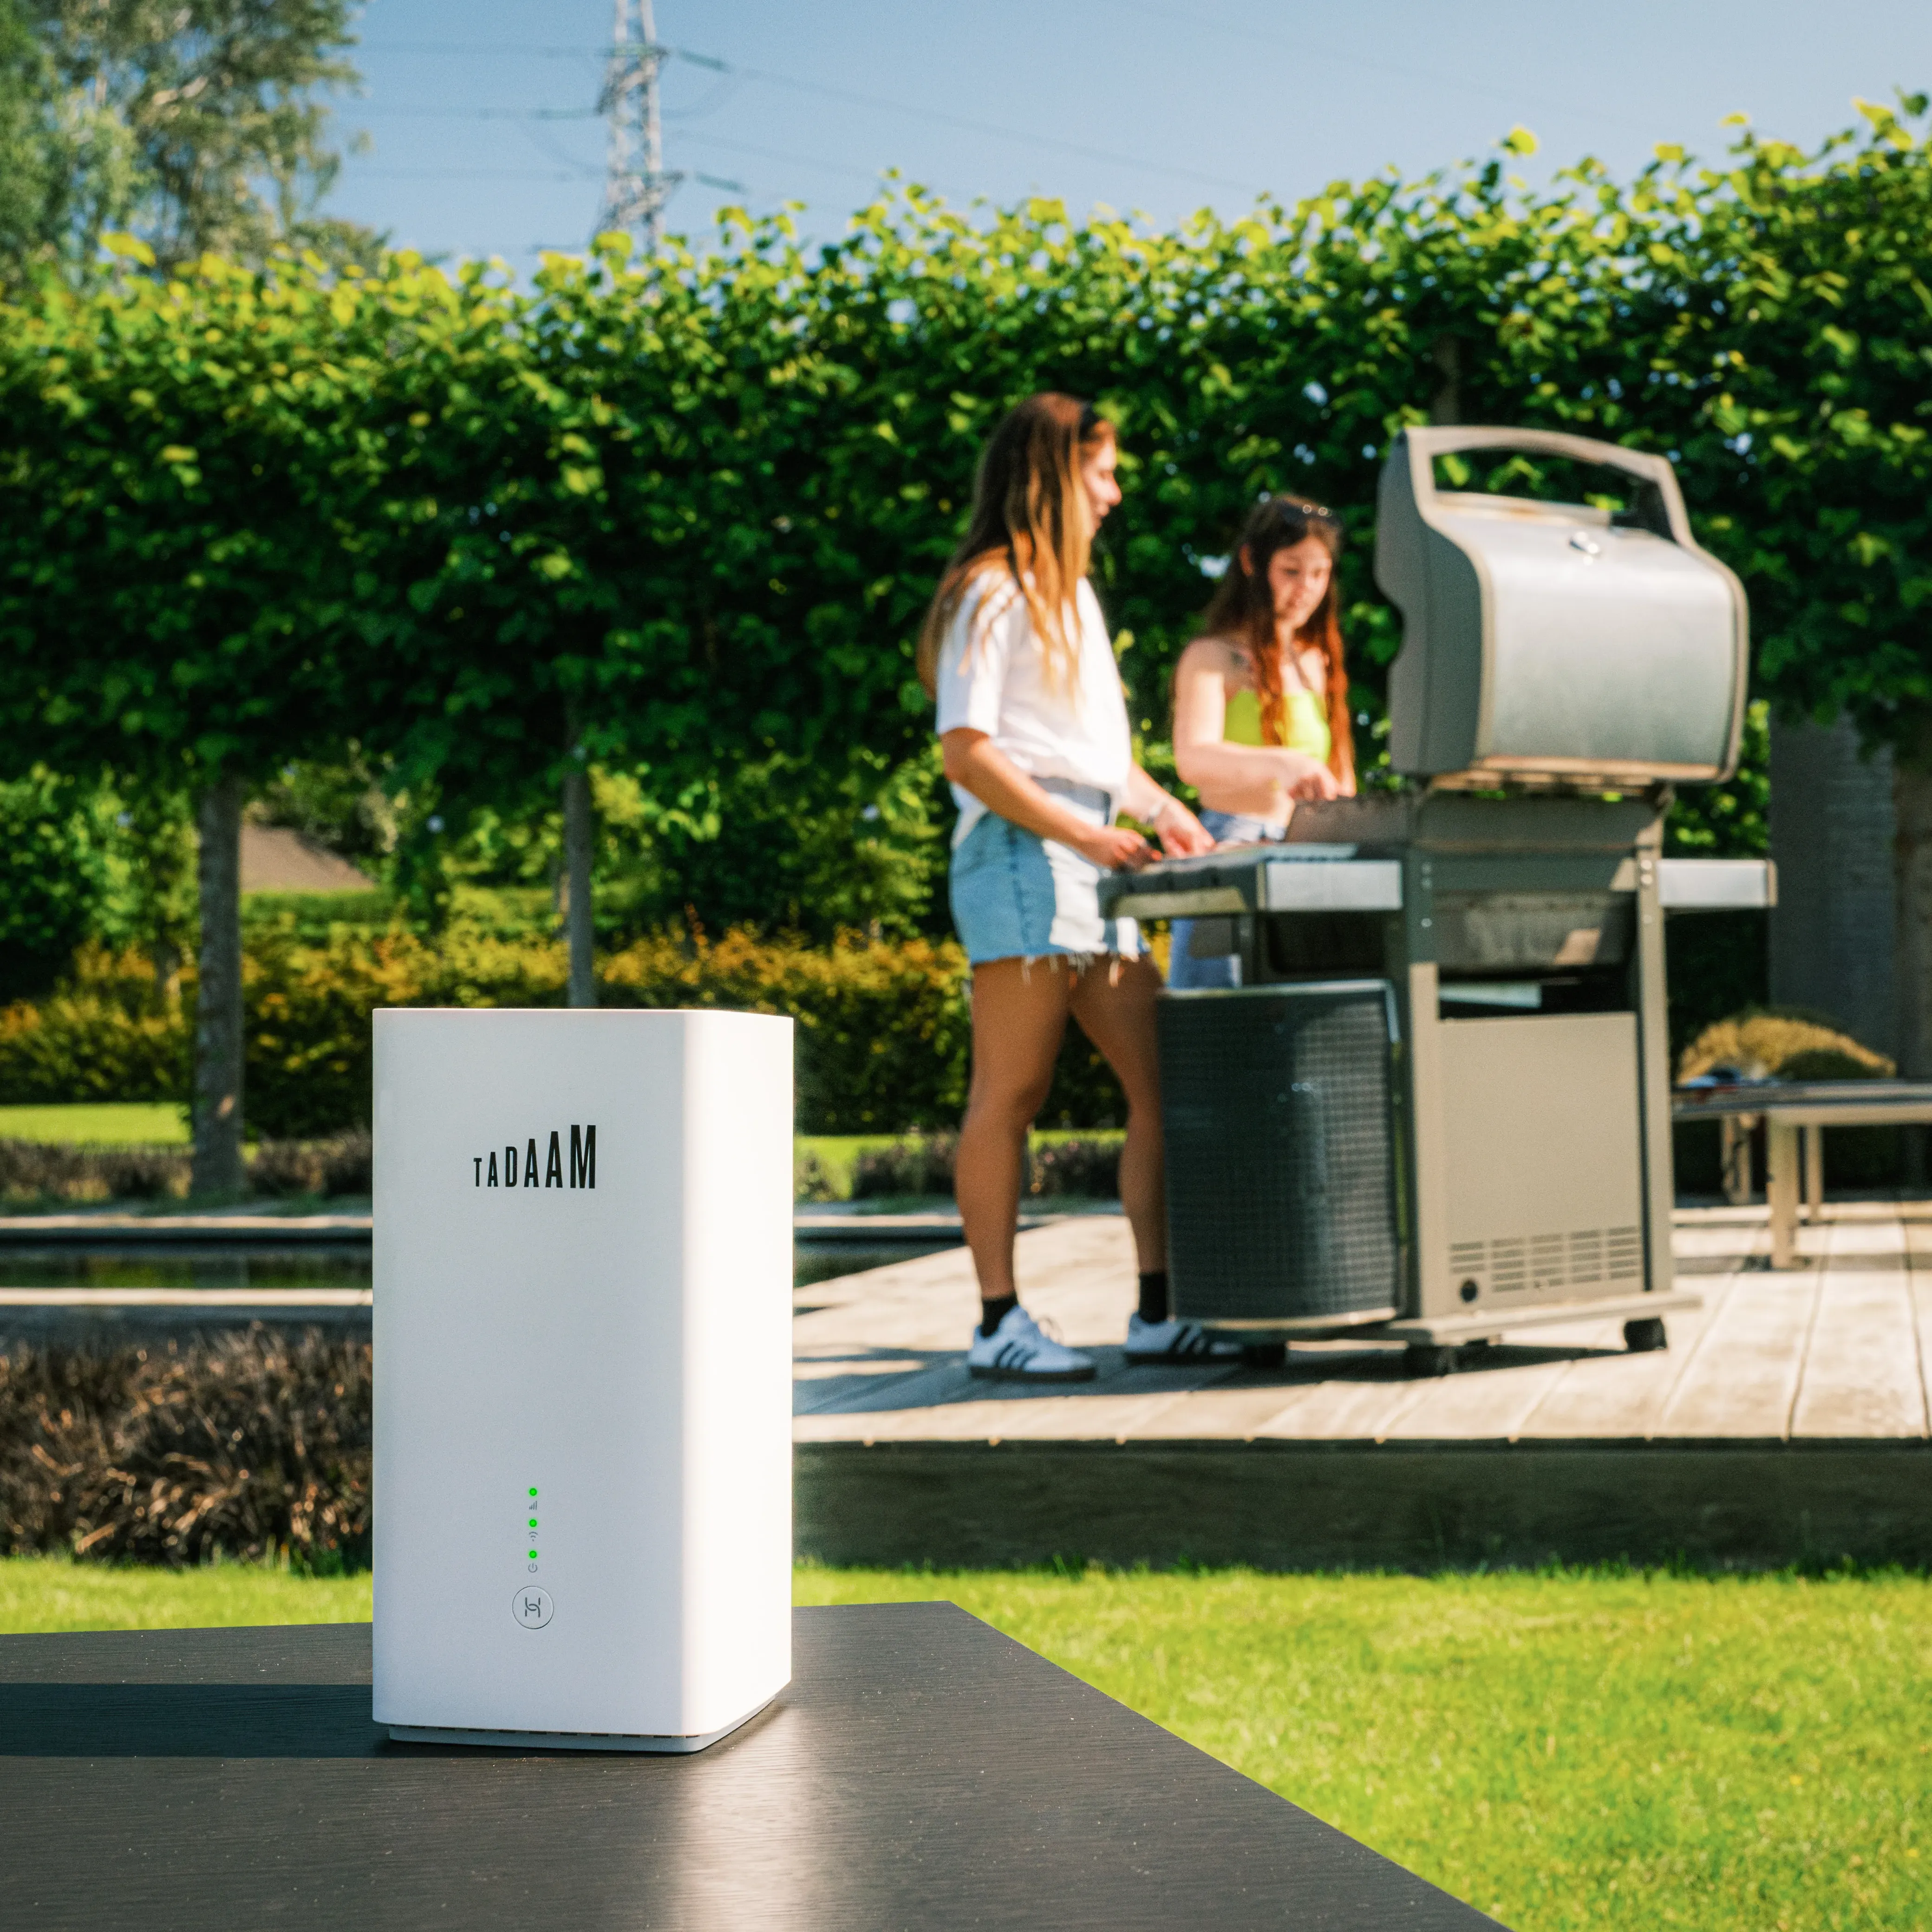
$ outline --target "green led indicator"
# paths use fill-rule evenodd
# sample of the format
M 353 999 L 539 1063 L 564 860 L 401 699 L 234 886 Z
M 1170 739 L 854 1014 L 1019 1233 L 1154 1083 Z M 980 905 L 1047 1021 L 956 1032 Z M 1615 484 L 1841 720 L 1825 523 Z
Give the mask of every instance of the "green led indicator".
M 528 1492 L 530 1496 L 536 1497 L 538 1492 L 536 1487 L 532 1486 Z
M 532 1518 L 529 1520 L 529 1526 L 533 1528 L 538 1528 L 538 1519 Z
M 533 1549 L 529 1552 L 530 1558 L 533 1561 L 538 1558 L 538 1552 Z

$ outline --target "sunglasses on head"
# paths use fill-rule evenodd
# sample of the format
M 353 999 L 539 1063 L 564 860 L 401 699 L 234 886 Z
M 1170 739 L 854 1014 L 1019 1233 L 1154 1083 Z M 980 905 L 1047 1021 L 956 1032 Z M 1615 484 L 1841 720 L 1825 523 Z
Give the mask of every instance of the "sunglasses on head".
M 1339 526 L 1340 520 L 1326 506 L 1287 497 L 1276 497 L 1272 500 L 1270 506 L 1278 520 L 1306 524 L 1318 522 Z

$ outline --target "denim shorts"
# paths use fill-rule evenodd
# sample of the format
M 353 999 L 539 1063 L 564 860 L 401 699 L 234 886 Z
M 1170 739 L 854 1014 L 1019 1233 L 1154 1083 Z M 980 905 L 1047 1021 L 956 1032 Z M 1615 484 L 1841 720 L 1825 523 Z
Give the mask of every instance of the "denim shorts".
M 1196 958 L 1189 951 L 1196 922 L 1191 919 L 1177 919 L 1172 922 L 1167 984 L 1181 990 L 1232 989 L 1241 985 L 1241 962 L 1238 953 Z M 1277 841 L 1285 836 L 1285 827 L 1255 817 L 1204 809 L 1198 814 L 1202 823 L 1220 844 Z
M 952 854 L 948 893 L 956 928 L 970 962 L 975 964 L 1004 958 L 1064 956 L 1082 962 L 1106 954 L 1136 957 L 1141 950 L 1138 928 L 1132 919 L 1103 919 L 1096 896 L 1100 869 L 1067 846 L 1040 838 L 988 811 L 976 824 Z M 1100 824 L 1100 814 L 1072 804 L 1070 807 Z

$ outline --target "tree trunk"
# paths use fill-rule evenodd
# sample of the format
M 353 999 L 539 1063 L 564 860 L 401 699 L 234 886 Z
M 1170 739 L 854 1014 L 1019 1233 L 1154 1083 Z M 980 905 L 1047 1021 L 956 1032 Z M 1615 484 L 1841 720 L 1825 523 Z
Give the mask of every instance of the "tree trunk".
M 569 956 L 568 1003 L 572 1008 L 591 1008 L 598 1004 L 595 976 L 591 866 L 594 829 L 592 804 L 588 772 L 580 769 L 571 770 L 564 780 L 566 912 Z
M 1894 977 L 1897 1005 L 1898 1056 L 1900 1075 L 1919 1080 L 1932 1077 L 1932 728 L 1928 728 L 1911 751 L 1898 754 L 1894 764 L 1895 902 Z M 1928 1178 L 1928 1130 L 1920 1126 L 1905 1133 L 1907 1184 L 1922 1187 Z
M 180 997 L 180 975 L 182 961 L 180 950 L 166 938 L 156 938 L 148 949 L 158 1004 L 168 1010 L 178 1006 Z
M 1431 348 L 1431 360 L 1440 381 L 1430 405 L 1430 421 L 1432 426 L 1455 426 L 1462 423 L 1460 342 L 1455 336 L 1445 334 L 1437 338 Z
M 241 820 L 245 790 L 238 779 L 226 778 L 204 792 L 196 811 L 200 842 L 198 877 L 201 928 L 194 1064 L 194 1139 L 190 1186 L 196 1196 L 235 1197 L 246 1190 L 242 1155 L 244 1055 L 239 874 Z

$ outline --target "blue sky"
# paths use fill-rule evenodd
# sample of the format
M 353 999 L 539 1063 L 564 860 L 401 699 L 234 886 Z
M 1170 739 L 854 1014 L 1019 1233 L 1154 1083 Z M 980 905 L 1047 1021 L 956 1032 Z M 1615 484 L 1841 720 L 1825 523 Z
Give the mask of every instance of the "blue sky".
M 1171 224 L 1202 205 L 1238 213 L 1264 190 L 1287 200 L 1394 164 L 1409 176 L 1486 151 L 1517 122 L 1540 137 L 1535 171 L 1592 154 L 1628 175 L 1666 140 L 1714 157 L 1724 147 L 1723 117 L 1742 112 L 1763 132 L 1808 143 L 1854 118 L 1853 96 L 1888 101 L 1897 88 L 1932 89 L 1932 8 L 1925 0 L 1870 0 L 1827 13 L 1786 0 L 1627 0 L 1618 8 L 1499 0 L 1481 10 L 1397 0 L 1323 8 L 1231 0 L 1004 0 L 940 6 L 921 0 L 828 0 L 820 4 L 656 0 L 659 40 L 732 70 L 674 58 L 664 75 L 667 165 L 688 173 L 667 218 L 672 229 L 701 234 L 722 203 L 807 202 L 810 232 L 836 233 L 884 168 L 896 167 L 959 202 L 1056 195 L 1082 212 L 1099 203 Z M 347 161 L 331 208 L 390 232 L 394 243 L 448 256 L 497 255 L 528 269 L 540 248 L 580 248 L 594 226 L 602 186 L 605 130 L 594 112 L 613 10 L 606 0 L 374 0 L 361 20 L 364 93 L 338 104 L 340 132 L 366 130 L 373 149 Z

